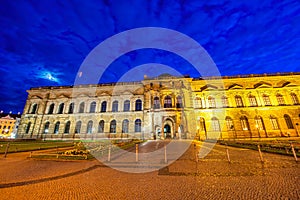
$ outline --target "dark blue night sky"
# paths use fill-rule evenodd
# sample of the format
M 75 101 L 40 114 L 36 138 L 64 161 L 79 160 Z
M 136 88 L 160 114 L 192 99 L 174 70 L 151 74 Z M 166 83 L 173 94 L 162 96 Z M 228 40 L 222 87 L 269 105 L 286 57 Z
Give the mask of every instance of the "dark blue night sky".
M 216 64 L 222 75 L 253 74 L 300 71 L 300 2 L 296 0 L 242 0 L 222 1 L 224 0 L 187 1 L 183 0 L 179 1 L 168 0 L 146 1 L 137 0 L 133 1 L 111 1 L 107 0 L 99 1 L 72 1 L 36 0 L 32 1 L 10 0 L 2 0 L 0 6 L 0 71 L 1 79 L 0 102 L 0 110 L 18 112 L 22 112 L 27 96 L 26 90 L 32 87 L 56 85 L 73 85 L 81 64 L 92 49 L 106 39 L 116 34 L 130 29 L 142 27 L 161 27 L 175 30 L 187 35 L 197 41 L 209 54 Z M 193 77 L 199 75 L 192 70 L 190 65 L 183 59 L 172 53 L 154 49 L 144 49 L 130 52 L 122 56 L 110 65 L 109 69 L 101 79 L 101 82 L 114 82 L 119 80 L 123 72 L 134 67 L 148 63 L 159 63 L 170 66 L 183 74 L 189 74 Z M 144 77 L 133 77 L 132 80 L 138 80 Z

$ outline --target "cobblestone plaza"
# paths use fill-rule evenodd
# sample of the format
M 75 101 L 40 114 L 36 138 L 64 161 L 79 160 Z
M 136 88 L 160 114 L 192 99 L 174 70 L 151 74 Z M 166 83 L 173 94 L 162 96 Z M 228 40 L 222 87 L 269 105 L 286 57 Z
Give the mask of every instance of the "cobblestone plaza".
M 191 146 L 185 154 L 175 162 L 157 171 L 136 174 L 123 172 L 109 168 L 96 160 L 90 161 L 67 161 L 63 162 L 27 159 L 28 153 L 22 153 L 10 154 L 6 159 L 1 158 L 0 173 L 1 179 L 0 183 L 1 199 L 300 199 L 300 193 L 300 170 L 299 165 L 292 157 L 272 154 L 263 153 L 264 163 L 260 162 L 258 152 L 252 150 L 229 147 L 231 163 L 227 162 L 225 146 L 216 145 L 206 157 L 196 162 L 194 152 L 200 149 L 203 144 L 199 142 L 196 147 Z M 126 159 L 129 163 L 135 157 Z M 131 167 L 128 164 L 122 167 Z

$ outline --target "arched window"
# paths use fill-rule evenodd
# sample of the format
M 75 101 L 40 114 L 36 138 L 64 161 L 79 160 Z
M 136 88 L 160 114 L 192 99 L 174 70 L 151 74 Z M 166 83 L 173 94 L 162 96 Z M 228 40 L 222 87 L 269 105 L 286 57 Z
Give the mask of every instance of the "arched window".
M 69 108 L 68 113 L 71 114 L 74 112 L 74 103 L 71 103 L 69 106 Z
M 75 132 L 76 134 L 81 132 L 81 126 L 82 122 L 81 121 L 77 121 L 79 122 L 76 122 Z
M 79 113 L 84 113 L 84 111 L 85 103 L 83 102 L 81 102 L 79 106 Z
M 220 127 L 219 120 L 215 117 L 214 117 L 210 120 L 212 120 L 212 130 L 215 131 L 220 131 Z
M 60 122 L 58 122 L 60 121 L 56 122 L 54 130 L 54 132 L 52 133 L 57 134 L 59 133 L 59 130 Z
M 104 100 L 101 104 L 101 112 L 106 112 L 107 102 L 105 101 Z
M 270 120 L 272 127 L 273 130 L 278 130 L 279 128 L 278 122 L 277 118 L 271 115 L 270 118 Z
M 90 105 L 90 111 L 88 112 L 92 113 L 95 113 L 96 109 L 96 102 L 92 102 Z
M 67 121 L 67 123 L 65 125 L 64 133 L 67 133 L 67 135 L 70 131 L 70 121 Z
M 289 115 L 285 114 L 284 117 L 286 124 L 289 130 L 290 129 L 294 129 L 292 121 Z
M 240 118 L 242 129 L 245 130 L 250 130 L 249 125 L 249 123 L 247 117 L 243 116 Z
M 113 100 L 112 108 L 112 112 L 118 112 L 118 102 L 116 99 L 114 102 Z
M 116 120 L 112 120 L 110 123 L 110 133 L 116 133 Z
M 170 96 L 166 96 L 164 100 L 164 108 L 172 108 L 172 100 Z
M 30 114 L 35 114 L 37 110 L 37 104 L 36 103 L 31 106 L 31 110 Z
M 124 102 L 124 106 L 123 111 L 126 112 L 130 110 L 130 101 L 129 100 L 125 100 Z
M 44 126 L 44 130 L 43 133 L 46 134 L 50 131 L 49 130 L 50 122 L 46 122 Z
M 153 105 L 154 109 L 160 109 L 160 101 L 159 97 L 154 97 L 154 104 Z
M 142 109 L 142 101 L 139 99 L 137 99 L 135 103 L 135 110 L 137 111 L 141 111 Z
M 58 113 L 56 114 L 63 114 L 64 107 L 64 103 L 61 103 L 59 106 Z
M 202 102 L 200 97 L 196 97 L 194 101 L 195 107 L 196 108 L 202 108 Z
M 30 130 L 31 124 L 31 123 L 30 121 L 27 125 L 25 133 L 28 134 Z M 2 128 L 5 129 L 5 128 L 6 127 Z
M 210 108 L 215 108 L 216 106 L 215 98 L 210 96 L 208 98 L 208 104 Z
M 235 99 L 237 107 L 243 107 L 244 106 L 243 103 L 241 96 L 237 95 L 236 94 Z
M 250 106 L 258 106 L 257 101 L 255 96 L 251 95 L 249 95 L 249 100 Z
M 226 96 L 222 96 L 221 100 L 222 102 L 222 106 L 225 107 L 229 107 L 229 105 L 228 98 Z
M 86 132 L 90 134 L 91 132 L 92 134 L 93 126 L 93 122 L 94 121 L 90 120 L 87 125 L 87 131 Z
M 182 108 L 183 106 L 182 97 L 181 96 L 177 96 L 176 101 L 177 99 L 176 107 L 178 108 Z
M 104 120 L 101 120 L 98 125 L 98 133 L 104 133 Z
M 262 117 L 258 116 L 256 117 L 255 118 L 255 125 L 256 129 L 262 130 L 266 129 L 264 127 L 264 125 Z
M 128 133 L 129 125 L 129 121 L 130 120 L 127 119 L 123 120 L 122 125 L 122 133 Z
M 299 103 L 299 101 L 297 95 L 294 93 L 289 94 L 291 95 L 291 98 L 294 105 L 298 105 Z
M 140 119 L 136 119 L 135 122 L 135 132 L 141 132 L 141 120 Z
M 53 114 L 55 104 L 53 102 L 49 107 L 48 114 Z
M 226 123 L 226 126 L 228 131 L 233 130 L 234 130 L 234 126 L 232 118 L 228 116 L 227 115 L 225 119 Z
M 264 94 L 263 97 L 263 101 L 265 106 L 271 106 L 270 96 L 269 98 L 269 96 Z
M 283 96 L 281 94 L 277 94 L 276 96 L 278 104 L 279 105 L 285 105 L 285 102 Z

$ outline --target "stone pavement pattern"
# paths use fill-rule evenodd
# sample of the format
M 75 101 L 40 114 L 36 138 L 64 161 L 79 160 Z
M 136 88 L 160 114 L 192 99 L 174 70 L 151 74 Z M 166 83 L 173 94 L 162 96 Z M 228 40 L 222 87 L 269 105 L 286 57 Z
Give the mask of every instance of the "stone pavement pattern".
M 167 167 L 158 171 L 134 174 L 121 172 L 107 167 L 97 161 L 65 162 L 28 160 L 23 154 L 11 154 L 5 159 L 0 159 L 0 199 L 300 199 L 300 173 L 299 163 L 294 162 L 293 157 L 262 153 L 266 162 L 262 164 L 259 160 L 258 152 L 255 151 L 229 147 L 230 157 L 232 162 L 228 163 L 224 146 L 216 145 L 213 149 L 204 159 L 200 159 L 197 163 L 195 155 L 201 144 L 195 148 L 192 146 L 179 160 L 171 164 Z M 47 180 L 36 183 L 29 183 L 26 185 L 11 187 L 2 187 L 8 183 L 53 177 L 88 168 L 94 166 L 96 166 L 90 170 L 64 177 Z

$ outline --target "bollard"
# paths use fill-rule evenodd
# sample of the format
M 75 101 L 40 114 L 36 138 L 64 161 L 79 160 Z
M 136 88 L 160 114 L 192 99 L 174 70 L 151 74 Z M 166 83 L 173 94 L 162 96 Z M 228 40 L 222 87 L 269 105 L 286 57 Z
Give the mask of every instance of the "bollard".
M 10 144 L 11 143 L 7 143 L 6 150 L 5 151 L 4 158 L 8 157 L 7 156 L 8 151 Z
M 108 162 L 112 161 L 111 160 L 111 145 L 109 145 L 108 152 Z
M 164 149 L 164 162 L 167 163 L 167 149 L 165 144 Z
M 228 147 L 226 147 L 226 151 L 228 162 L 231 163 L 230 156 L 229 155 L 229 151 Z
M 138 162 L 138 144 L 136 144 L 136 162 Z
M 258 145 L 258 149 L 261 162 L 264 162 L 260 148 L 260 145 Z
M 32 151 L 30 151 L 29 159 L 30 158 L 32 158 Z
M 296 162 L 298 161 L 298 159 L 295 151 L 294 148 L 293 144 L 291 144 L 292 151 Z

